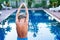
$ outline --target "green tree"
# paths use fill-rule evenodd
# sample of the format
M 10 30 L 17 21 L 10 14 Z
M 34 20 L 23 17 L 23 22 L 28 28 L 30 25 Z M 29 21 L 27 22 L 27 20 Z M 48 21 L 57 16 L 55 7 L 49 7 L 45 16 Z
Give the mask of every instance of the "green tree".
M 47 5 L 46 0 L 42 0 L 41 6 L 44 8 L 48 7 L 47 6 L 46 3 Z
M 38 8 L 42 6 L 41 3 L 38 3 L 33 6 L 36 8 Z
M 50 4 L 52 7 L 56 7 L 58 5 L 58 1 L 56 0 L 50 0 Z
M 28 0 L 28 7 L 31 8 L 31 6 L 34 1 L 35 0 Z
M 60 0 L 56 0 L 58 1 L 58 7 L 60 4 Z
M 5 0 L 0 0 L 0 3 L 3 3 L 4 1 Z

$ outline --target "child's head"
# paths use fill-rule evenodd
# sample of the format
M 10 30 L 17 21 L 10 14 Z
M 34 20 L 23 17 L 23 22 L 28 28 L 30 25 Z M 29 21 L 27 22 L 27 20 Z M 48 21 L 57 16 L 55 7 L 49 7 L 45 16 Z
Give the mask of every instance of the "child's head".
M 24 15 L 20 15 L 19 14 L 18 19 L 20 22 L 24 22 L 26 18 L 26 16 Z

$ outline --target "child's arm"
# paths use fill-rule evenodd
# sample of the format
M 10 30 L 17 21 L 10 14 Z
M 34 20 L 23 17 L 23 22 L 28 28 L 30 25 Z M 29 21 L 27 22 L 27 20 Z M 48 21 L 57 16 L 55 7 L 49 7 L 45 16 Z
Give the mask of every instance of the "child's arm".
M 23 4 L 21 4 L 17 11 L 16 16 L 16 21 L 18 21 L 18 17 L 20 14 L 21 6 L 22 8 Z
M 29 19 L 29 15 L 27 6 L 24 4 L 26 12 L 26 21 L 28 22 Z

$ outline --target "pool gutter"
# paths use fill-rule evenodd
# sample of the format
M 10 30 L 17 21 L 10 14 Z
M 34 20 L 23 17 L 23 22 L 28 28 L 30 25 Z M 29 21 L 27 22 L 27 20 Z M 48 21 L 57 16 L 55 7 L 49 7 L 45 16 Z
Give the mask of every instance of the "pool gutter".
M 59 18 L 55 15 L 50 12 L 46 11 L 48 10 L 43 9 L 44 11 L 55 19 L 56 19 L 56 21 L 60 22 L 60 18 Z

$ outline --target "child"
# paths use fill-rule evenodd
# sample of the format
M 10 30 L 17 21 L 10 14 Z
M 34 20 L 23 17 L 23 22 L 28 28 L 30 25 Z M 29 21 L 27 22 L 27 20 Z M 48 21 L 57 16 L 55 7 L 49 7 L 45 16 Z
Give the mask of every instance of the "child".
M 18 9 L 16 16 L 16 28 L 18 36 L 17 40 L 27 40 L 28 27 L 28 20 L 29 18 L 28 9 L 24 3 L 22 3 Z M 22 6 L 25 6 L 26 14 L 27 15 L 24 15 L 20 14 L 20 11 Z

